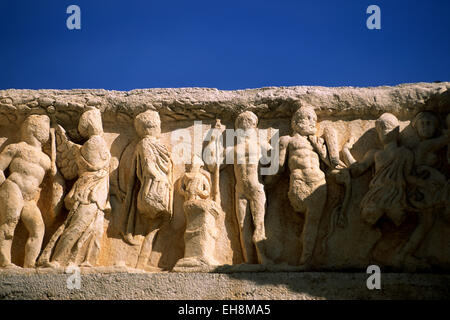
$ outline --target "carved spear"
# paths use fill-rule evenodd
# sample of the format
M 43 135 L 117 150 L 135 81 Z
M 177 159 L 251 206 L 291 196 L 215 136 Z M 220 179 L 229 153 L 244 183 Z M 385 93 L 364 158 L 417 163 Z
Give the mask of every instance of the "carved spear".
M 51 124 L 50 132 L 51 142 L 51 158 L 52 184 L 52 204 L 51 209 L 53 218 L 62 210 L 63 204 L 63 200 L 65 188 L 65 180 L 57 169 L 56 160 L 57 153 L 56 146 L 55 127 L 57 124 L 56 115 L 56 111 L 54 107 L 48 107 L 47 111 L 49 115 Z
M 213 163 L 208 163 L 207 166 L 209 171 L 212 172 L 212 197 L 215 202 L 220 206 L 221 202 L 220 195 L 220 168 L 223 150 L 220 137 L 221 137 L 223 131 L 220 119 L 216 119 L 216 122 L 212 130 L 211 134 L 211 138 L 206 148 L 210 153 L 211 158 L 214 159 Z
M 337 183 L 345 185 L 345 191 L 344 200 L 342 206 L 338 207 L 336 211 L 336 219 L 335 223 L 340 227 L 345 228 L 348 222 L 347 219 L 347 212 L 351 196 L 351 188 L 352 188 L 350 175 L 342 173 L 343 174 L 338 174 L 341 169 L 345 168 L 346 166 L 344 162 L 340 160 L 339 153 L 339 148 L 337 135 L 336 131 L 332 128 L 328 126 L 324 128 L 324 136 L 328 151 L 328 156 L 331 167 L 333 173 L 337 174 Z

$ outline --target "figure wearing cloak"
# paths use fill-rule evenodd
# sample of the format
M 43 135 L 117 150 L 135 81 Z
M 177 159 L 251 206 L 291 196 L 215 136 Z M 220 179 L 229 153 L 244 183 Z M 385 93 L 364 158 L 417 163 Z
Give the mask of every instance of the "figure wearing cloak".
M 138 245 L 133 236 L 137 233 L 136 228 L 138 217 L 148 219 L 149 225 L 141 248 L 136 267 L 144 269 L 152 252 L 152 248 L 158 232 L 162 225 L 170 220 L 172 215 L 173 184 L 172 177 L 173 165 L 169 151 L 166 146 L 159 141 L 160 127 L 159 113 L 149 110 L 137 116 L 135 122 L 135 127 L 137 132 L 141 139 L 137 144 L 135 149 L 130 171 L 127 190 L 123 207 L 123 213 L 125 217 L 125 229 L 123 233 L 123 237 L 126 242 L 132 245 Z

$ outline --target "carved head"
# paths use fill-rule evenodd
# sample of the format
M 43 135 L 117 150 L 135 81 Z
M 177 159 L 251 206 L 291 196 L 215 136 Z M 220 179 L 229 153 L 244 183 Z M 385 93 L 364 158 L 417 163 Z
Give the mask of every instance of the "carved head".
M 378 134 L 379 139 L 384 145 L 397 140 L 399 133 L 399 122 L 397 118 L 393 114 L 389 113 L 384 113 L 376 120 L 375 125 L 376 130 Z
M 258 123 L 258 119 L 256 115 L 252 112 L 250 111 L 246 111 L 240 114 L 239 114 L 235 121 L 235 128 L 245 130 L 254 129 L 257 127 Z
M 158 111 L 148 110 L 136 116 L 134 123 L 137 134 L 141 137 L 147 136 L 148 135 L 156 137 L 159 137 L 161 133 L 161 123 Z
M 439 124 L 439 120 L 435 114 L 429 111 L 424 111 L 417 114 L 412 123 L 413 128 L 414 128 L 421 139 L 426 139 L 432 138 L 435 134 L 438 128 Z
M 50 129 L 50 118 L 45 115 L 29 115 L 24 121 L 22 125 L 21 130 L 22 139 L 26 141 L 33 137 L 35 138 L 42 144 L 46 143 L 49 139 Z
M 84 138 L 88 138 L 94 135 L 101 135 L 103 132 L 101 112 L 95 108 L 90 108 L 82 114 L 79 120 L 78 129 L 80 135 Z
M 195 154 L 192 158 L 192 159 L 191 163 L 186 165 L 186 172 L 192 172 L 190 173 L 199 172 L 203 168 L 204 164 L 203 160 L 198 156 L 196 155 Z
M 305 136 L 310 135 L 315 135 L 316 131 L 317 116 L 313 108 L 308 106 L 303 106 L 298 109 L 294 114 L 291 121 L 291 126 L 294 133 L 298 133 Z

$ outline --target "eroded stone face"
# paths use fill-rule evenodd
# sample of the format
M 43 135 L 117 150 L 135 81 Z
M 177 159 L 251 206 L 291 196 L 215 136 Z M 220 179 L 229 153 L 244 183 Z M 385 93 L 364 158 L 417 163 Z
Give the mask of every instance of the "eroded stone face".
M 84 267 L 128 266 L 124 270 L 165 271 L 314 270 L 364 269 L 371 263 L 398 271 L 450 270 L 450 130 L 450 83 L 420 83 L 394 87 L 356 88 L 291 87 L 230 91 L 197 88 L 136 90 L 128 92 L 97 90 L 4 90 L 0 93 L 0 267 L 5 270 L 16 268 L 63 268 L 73 264 Z M 262 174 L 269 166 L 275 170 Z

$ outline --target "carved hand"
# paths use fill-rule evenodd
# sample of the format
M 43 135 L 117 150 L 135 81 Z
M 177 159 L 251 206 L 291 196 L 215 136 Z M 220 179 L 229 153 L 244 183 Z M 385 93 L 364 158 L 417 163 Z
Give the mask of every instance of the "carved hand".
M 348 141 L 344 144 L 343 148 L 348 150 L 352 149 L 355 142 L 356 142 L 356 138 L 352 136 L 353 137 L 350 137 Z
M 345 184 L 345 183 L 350 181 L 351 179 L 351 177 L 350 172 L 348 168 L 338 170 L 334 171 L 336 178 L 336 182 L 340 184 Z
M 321 150 L 324 144 L 324 140 L 321 138 L 314 135 L 309 135 L 308 138 L 311 143 L 315 149 Z
M 51 167 L 50 172 L 52 176 L 55 176 L 57 173 L 57 167 L 55 162 L 53 160 L 51 163 Z
M 309 135 L 308 138 L 308 139 L 313 145 L 317 145 L 317 136 L 313 135 Z

